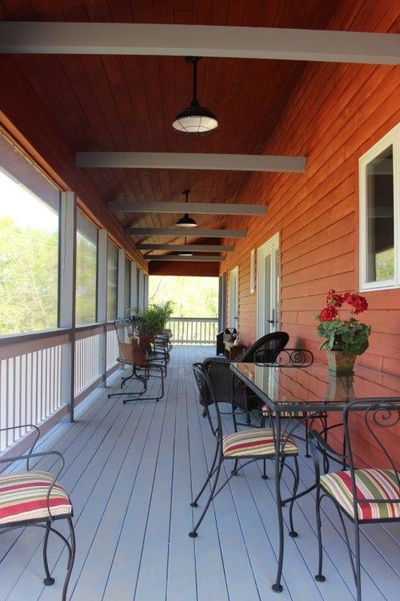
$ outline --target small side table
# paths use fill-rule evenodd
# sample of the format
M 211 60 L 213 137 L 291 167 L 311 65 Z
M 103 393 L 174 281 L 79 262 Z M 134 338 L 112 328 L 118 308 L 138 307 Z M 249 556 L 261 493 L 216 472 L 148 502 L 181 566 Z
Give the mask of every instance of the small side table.
M 243 351 L 247 348 L 242 344 L 240 343 L 235 345 L 233 342 L 224 342 L 224 353 L 226 357 L 230 360 L 234 360 L 236 357 L 243 353 Z

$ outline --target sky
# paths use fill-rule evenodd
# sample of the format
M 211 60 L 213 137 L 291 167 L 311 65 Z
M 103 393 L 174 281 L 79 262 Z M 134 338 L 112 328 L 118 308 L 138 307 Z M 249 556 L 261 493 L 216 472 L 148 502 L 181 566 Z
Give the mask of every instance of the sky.
M 0 171 L 0 218 L 5 216 L 10 217 L 21 227 L 32 227 L 50 232 L 57 230 L 58 224 L 58 217 L 49 207 L 27 189 L 10 178 L 4 173 Z

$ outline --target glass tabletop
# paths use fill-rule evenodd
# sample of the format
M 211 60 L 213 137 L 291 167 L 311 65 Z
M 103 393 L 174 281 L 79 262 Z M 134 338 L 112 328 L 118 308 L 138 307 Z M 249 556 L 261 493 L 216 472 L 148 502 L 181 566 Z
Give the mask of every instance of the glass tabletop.
M 316 363 L 306 368 L 265 365 L 256 365 L 252 363 L 238 363 L 231 363 L 231 370 L 265 402 L 276 411 L 283 411 L 290 403 L 291 409 L 308 410 L 340 410 L 347 401 L 356 398 L 371 398 L 400 397 L 400 378 L 365 368 L 356 367 L 353 375 L 338 376 L 330 374 L 327 365 Z

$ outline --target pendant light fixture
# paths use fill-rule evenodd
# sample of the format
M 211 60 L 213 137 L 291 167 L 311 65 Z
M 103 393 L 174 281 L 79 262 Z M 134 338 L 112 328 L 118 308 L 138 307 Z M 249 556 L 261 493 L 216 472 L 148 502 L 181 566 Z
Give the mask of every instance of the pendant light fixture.
M 178 131 L 189 133 L 204 133 L 214 130 L 218 125 L 218 121 L 212 112 L 206 108 L 200 106 L 197 97 L 197 63 L 200 57 L 185 57 L 186 62 L 191 63 L 193 67 L 193 98 L 190 106 L 182 110 L 175 118 L 172 125 Z
M 183 217 L 179 219 L 176 223 L 176 227 L 177 226 L 185 228 L 190 228 L 197 227 L 197 225 L 196 221 L 189 216 L 186 212 Z M 188 196 L 190 192 L 190 190 L 186 190 L 182 193 L 185 195 L 186 199 L 186 203 L 188 203 Z
M 188 251 L 183 251 L 179 253 L 179 256 L 186 257 L 192 257 L 193 255 L 193 253 Z M 186 237 L 185 238 L 184 244 L 186 247 L 187 242 Z

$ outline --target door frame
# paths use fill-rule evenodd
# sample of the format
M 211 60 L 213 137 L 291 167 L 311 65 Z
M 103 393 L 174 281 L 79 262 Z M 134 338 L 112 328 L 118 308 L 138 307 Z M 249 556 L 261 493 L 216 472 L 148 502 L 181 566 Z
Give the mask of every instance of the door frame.
M 229 320 L 228 327 L 234 327 L 238 332 L 239 314 L 239 269 L 237 265 L 236 267 L 231 270 L 229 276 Z
M 280 295 L 280 262 L 279 231 L 266 241 L 262 246 L 257 249 L 257 337 L 259 338 L 268 333 L 276 331 L 279 327 L 280 313 L 279 299 Z M 265 262 L 267 257 L 270 257 L 269 271 L 269 278 L 266 273 Z

